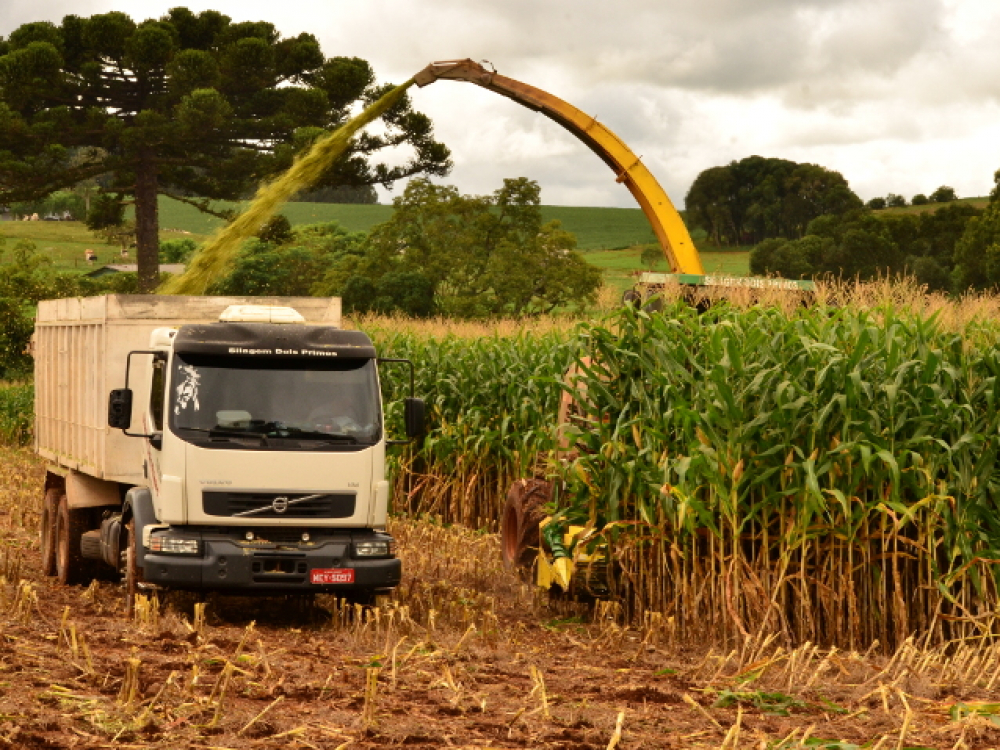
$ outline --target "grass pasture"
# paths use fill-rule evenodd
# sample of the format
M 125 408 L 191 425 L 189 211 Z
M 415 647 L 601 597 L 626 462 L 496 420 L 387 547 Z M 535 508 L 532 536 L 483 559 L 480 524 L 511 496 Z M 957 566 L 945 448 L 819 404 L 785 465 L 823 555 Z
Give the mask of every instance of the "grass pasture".
M 563 227 L 577 236 L 579 248 L 583 250 L 621 248 L 656 240 L 641 209 L 541 206 L 544 221 L 560 220 Z M 337 204 L 292 202 L 284 205 L 281 212 L 294 225 L 336 221 L 351 231 L 366 231 L 376 224 L 384 222 L 390 218 L 394 209 L 390 205 Z M 159 203 L 161 227 L 182 230 L 198 234 L 208 234 L 221 226 L 222 220 L 200 212 L 192 206 L 162 197 Z M 218 202 L 221 207 L 245 206 L 249 203 L 234 204 L 227 202 Z
M 543 206 L 545 220 L 557 219 L 577 235 L 579 246 L 588 262 L 605 270 L 605 278 L 615 297 L 632 284 L 632 274 L 645 270 L 640 260 L 642 249 L 654 238 L 648 223 L 640 209 L 567 207 Z M 99 265 L 110 263 L 135 262 L 134 253 L 127 259 L 122 258 L 118 247 L 96 237 L 81 222 L 0 222 L 0 237 L 6 238 L 8 252 L 19 239 L 35 243 L 39 252 L 51 259 L 54 267 L 60 270 L 85 272 L 91 269 L 85 259 L 84 251 L 89 248 L 96 251 Z M 294 225 L 336 221 L 352 231 L 365 231 L 391 217 L 392 206 L 307 203 L 287 203 L 282 211 Z M 186 237 L 201 243 L 223 222 L 184 203 L 160 197 L 160 240 Z M 722 249 L 709 245 L 702 238 L 697 244 L 703 248 L 702 259 L 708 273 L 747 276 L 749 265 L 747 248 Z M 662 260 L 653 270 L 667 270 Z
M 97 237 L 81 222 L 0 222 L 0 237 L 6 241 L 1 248 L 9 257 L 14 245 L 22 240 L 34 243 L 39 254 L 51 259 L 53 267 L 59 270 L 85 272 L 92 269 L 85 260 L 85 250 L 89 248 L 95 250 L 97 257 L 96 266 L 107 264 L 135 262 L 134 251 L 127 260 L 122 258 L 118 246 L 109 244 Z M 167 229 L 160 232 L 161 240 L 190 237 L 197 241 L 204 238 L 200 235 L 192 235 Z
M 882 209 L 876 212 L 882 214 L 911 214 L 932 213 L 943 207 L 957 203 L 968 204 L 976 208 L 981 209 L 985 208 L 989 203 L 989 197 L 973 197 L 969 198 L 962 198 L 955 201 L 943 203 L 930 203 L 922 205 L 909 205 L 902 207 L 898 207 Z

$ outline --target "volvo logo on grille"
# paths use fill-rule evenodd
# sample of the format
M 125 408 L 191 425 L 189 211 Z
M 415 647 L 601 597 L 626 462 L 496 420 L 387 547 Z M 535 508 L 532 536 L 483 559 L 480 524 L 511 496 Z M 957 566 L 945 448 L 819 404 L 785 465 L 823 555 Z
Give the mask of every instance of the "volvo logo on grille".
M 289 498 L 284 496 L 274 497 L 272 504 L 272 508 L 275 513 L 282 514 L 286 512 L 289 506 Z
M 233 517 L 241 517 L 272 513 L 280 515 L 284 514 L 291 510 L 294 517 L 295 511 L 299 511 L 298 516 L 302 516 L 304 510 L 306 515 L 316 515 L 316 511 L 310 513 L 308 503 L 317 501 L 322 502 L 324 498 L 330 498 L 335 497 L 322 493 L 301 496 L 291 499 L 287 496 L 278 496 L 269 500 L 265 497 L 254 497 L 253 502 L 262 502 L 258 506 L 232 513 Z

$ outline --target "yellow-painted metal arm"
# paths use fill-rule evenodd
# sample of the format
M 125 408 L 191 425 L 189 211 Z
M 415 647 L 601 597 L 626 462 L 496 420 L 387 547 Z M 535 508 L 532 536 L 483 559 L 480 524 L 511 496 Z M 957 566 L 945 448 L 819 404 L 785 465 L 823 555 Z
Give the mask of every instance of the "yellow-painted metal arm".
M 467 81 L 505 96 L 554 120 L 582 141 L 615 172 L 618 182 L 624 183 L 635 198 L 650 222 L 671 270 L 676 273 L 704 275 L 704 271 L 699 254 L 682 220 L 668 197 L 653 175 L 620 138 L 594 118 L 555 96 L 527 84 L 492 72 L 470 59 L 433 63 L 415 76 L 415 82 L 422 87 L 441 79 Z

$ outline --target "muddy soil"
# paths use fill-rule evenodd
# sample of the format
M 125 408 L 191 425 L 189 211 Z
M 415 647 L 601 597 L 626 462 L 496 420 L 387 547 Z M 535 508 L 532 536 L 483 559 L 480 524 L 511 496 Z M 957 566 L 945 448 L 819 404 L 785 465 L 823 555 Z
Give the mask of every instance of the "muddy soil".
M 612 607 L 553 602 L 502 569 L 496 537 L 421 521 L 394 522 L 406 578 L 394 596 L 365 611 L 323 596 L 312 599 L 247 599 L 162 593 L 142 603 L 132 621 L 125 619 L 123 588 L 114 580 L 95 581 L 88 586 L 61 586 L 40 574 L 37 535 L 42 465 L 26 451 L 0 452 L 0 747 L 33 748 L 303 748 L 460 747 L 593 749 L 616 748 L 983 748 L 1000 746 L 1000 655 L 995 647 L 929 652 L 908 645 L 894 655 L 856 654 L 780 644 L 765 638 L 734 650 L 677 641 L 669 623 L 651 615 L 643 627 L 624 627 Z

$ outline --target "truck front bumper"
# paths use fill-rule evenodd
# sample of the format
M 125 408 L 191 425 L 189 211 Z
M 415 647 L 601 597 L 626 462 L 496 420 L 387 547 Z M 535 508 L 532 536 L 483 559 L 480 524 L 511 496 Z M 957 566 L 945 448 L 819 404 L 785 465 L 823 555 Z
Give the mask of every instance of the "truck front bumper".
M 310 543 L 277 544 L 262 540 L 250 542 L 239 539 L 234 533 L 221 530 L 215 532 L 172 528 L 170 533 L 183 533 L 184 538 L 199 538 L 200 555 L 165 554 L 145 550 L 140 563 L 145 582 L 168 588 L 201 590 L 210 589 L 245 594 L 327 593 L 345 595 L 387 592 L 400 583 L 402 562 L 397 558 L 356 558 L 351 555 L 353 541 L 388 537 L 383 534 L 349 532 L 323 536 Z M 349 583 L 313 583 L 313 571 L 337 571 L 336 579 L 353 578 Z

